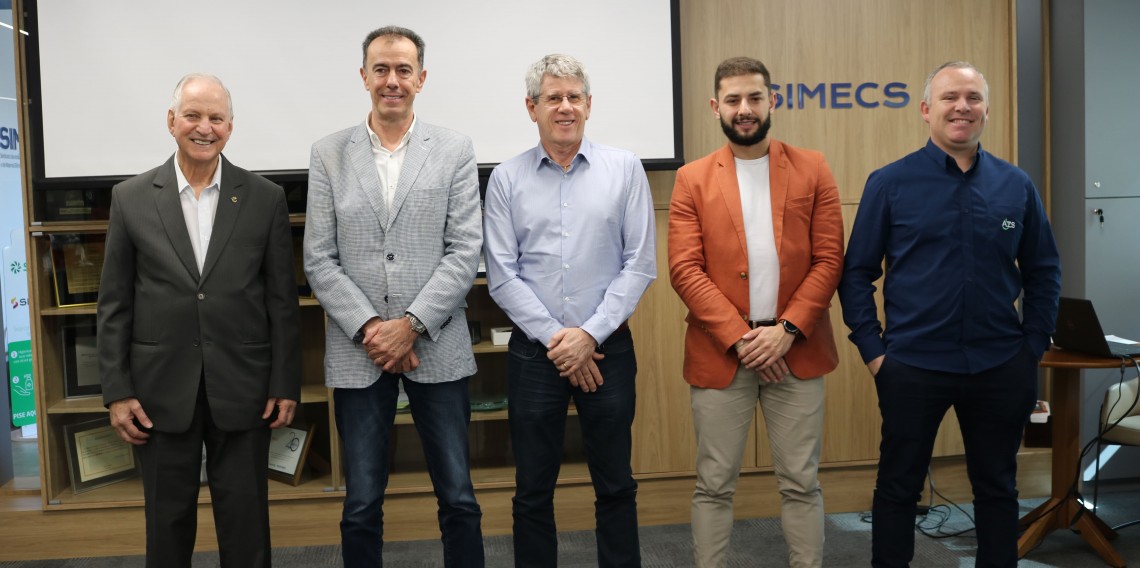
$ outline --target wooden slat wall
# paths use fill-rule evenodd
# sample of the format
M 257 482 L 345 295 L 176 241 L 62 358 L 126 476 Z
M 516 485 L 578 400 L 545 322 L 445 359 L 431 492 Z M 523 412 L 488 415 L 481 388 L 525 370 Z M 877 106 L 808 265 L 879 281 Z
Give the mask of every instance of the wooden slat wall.
M 724 145 L 724 137 L 708 106 L 716 64 L 729 56 L 748 55 L 764 61 L 783 92 L 788 83 L 879 83 L 878 91 L 868 91 L 868 100 L 883 100 L 882 86 L 891 82 L 905 82 L 911 100 L 904 108 L 830 108 L 820 109 L 818 99 L 806 99 L 806 108 L 777 108 L 773 115 L 772 136 L 792 144 L 820 150 L 826 155 L 839 185 L 847 235 L 853 221 L 868 173 L 924 145 L 929 131 L 918 110 L 926 75 L 937 65 L 948 60 L 967 59 L 984 72 L 990 87 L 990 116 L 982 144 L 990 153 L 1015 161 L 1014 8 L 1012 0 L 921 2 L 909 0 L 799 0 L 681 0 L 683 122 L 686 160 L 692 161 Z M 632 320 L 639 356 L 639 396 L 635 437 L 635 471 L 643 473 L 692 471 L 695 452 L 687 386 L 681 376 L 684 307 L 669 285 L 666 252 L 667 207 L 674 177 L 671 171 L 650 173 L 657 210 L 659 275 Z M 831 314 L 841 357 L 839 368 L 828 376 L 823 463 L 873 463 L 878 457 L 879 416 L 873 382 L 845 333 L 836 297 Z M 761 420 L 744 463 L 763 469 L 771 464 L 766 437 Z M 936 456 L 959 454 L 963 451 L 952 412 L 935 449 Z M 603 92 L 596 92 L 595 105 L 609 104 Z

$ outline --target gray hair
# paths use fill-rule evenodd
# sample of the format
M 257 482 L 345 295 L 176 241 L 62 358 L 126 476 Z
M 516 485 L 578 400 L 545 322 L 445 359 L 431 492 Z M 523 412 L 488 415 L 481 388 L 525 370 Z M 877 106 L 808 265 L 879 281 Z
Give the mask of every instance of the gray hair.
M 541 87 L 544 77 L 549 76 L 557 78 L 573 78 L 578 80 L 582 83 L 585 96 L 590 96 L 590 84 L 588 75 L 582 63 L 571 56 L 560 54 L 550 54 L 537 61 L 528 69 L 525 79 L 528 99 L 537 100 L 541 94 Z
M 971 63 L 964 61 L 949 61 L 940 65 L 930 72 L 925 81 L 923 95 L 923 101 L 929 106 L 931 103 L 931 84 L 935 76 L 943 70 L 950 68 L 969 69 L 974 71 L 982 79 L 983 85 L 983 94 L 984 100 L 988 105 L 989 99 L 989 93 L 988 82 L 980 71 Z
M 233 108 L 232 97 L 228 89 L 219 78 L 213 75 L 204 73 L 190 73 L 181 78 L 174 89 L 170 110 L 177 114 L 181 107 L 182 97 L 184 88 L 188 83 L 199 80 L 211 81 L 221 87 L 225 93 L 228 107 L 228 118 L 232 120 L 234 115 Z

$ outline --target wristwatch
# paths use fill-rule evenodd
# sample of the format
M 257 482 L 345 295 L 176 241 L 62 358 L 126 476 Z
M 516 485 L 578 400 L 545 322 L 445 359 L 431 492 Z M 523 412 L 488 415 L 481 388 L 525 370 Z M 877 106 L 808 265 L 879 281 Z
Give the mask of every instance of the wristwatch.
M 427 331 L 426 326 L 413 314 L 409 312 L 405 312 L 405 317 L 409 322 L 412 330 L 419 335 L 424 335 Z
M 786 319 L 782 319 L 777 322 L 782 325 L 786 333 L 799 336 L 801 333 L 800 329 Z

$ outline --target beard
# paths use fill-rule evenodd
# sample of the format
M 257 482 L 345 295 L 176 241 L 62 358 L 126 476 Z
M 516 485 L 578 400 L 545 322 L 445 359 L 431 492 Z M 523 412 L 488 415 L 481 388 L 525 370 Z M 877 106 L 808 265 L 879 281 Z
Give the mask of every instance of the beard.
M 736 131 L 733 123 L 726 122 L 723 118 L 720 121 L 723 131 L 726 136 L 732 143 L 743 146 L 750 146 L 758 144 L 766 138 L 771 127 L 771 122 L 772 118 L 770 114 L 759 126 L 757 130 L 751 135 L 744 135 Z

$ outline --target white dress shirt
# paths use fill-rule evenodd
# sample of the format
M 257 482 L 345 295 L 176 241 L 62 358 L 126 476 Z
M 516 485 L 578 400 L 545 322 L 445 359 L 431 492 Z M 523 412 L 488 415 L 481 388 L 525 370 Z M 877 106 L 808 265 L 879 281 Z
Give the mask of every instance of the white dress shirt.
M 384 192 L 385 203 L 390 207 L 395 193 L 411 133 L 416 125 L 416 119 L 413 115 L 413 120 L 395 150 L 390 151 L 383 146 L 379 137 L 371 128 L 367 117 L 364 123 L 369 135 L 377 172 Z
M 211 184 L 202 190 L 200 196 L 196 196 L 193 188 L 184 175 L 176 156 L 176 177 L 182 210 L 191 242 L 199 274 L 202 272 L 211 237 L 214 220 L 220 193 L 221 167 L 222 162 L 219 158 Z

